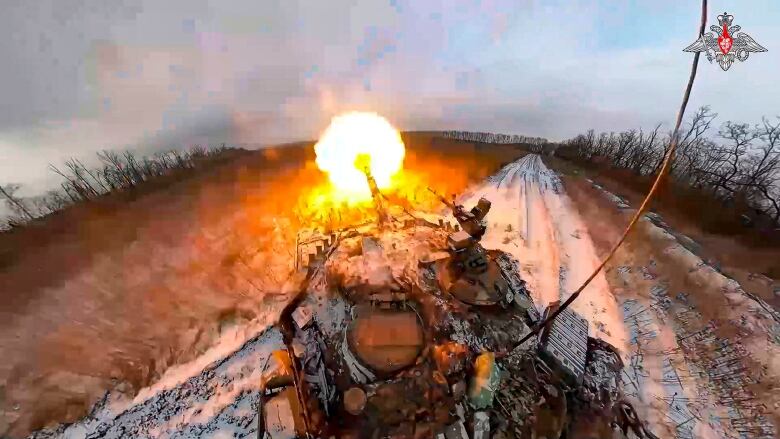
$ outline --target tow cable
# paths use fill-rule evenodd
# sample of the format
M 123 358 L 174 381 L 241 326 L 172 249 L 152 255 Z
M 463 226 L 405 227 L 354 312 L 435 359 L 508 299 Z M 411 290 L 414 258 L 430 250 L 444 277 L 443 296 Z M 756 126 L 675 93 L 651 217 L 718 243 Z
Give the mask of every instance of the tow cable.
M 643 215 L 657 191 L 663 178 L 667 175 L 678 143 L 679 131 L 696 75 L 700 52 L 695 52 L 689 79 L 684 94 L 682 102 L 677 114 L 676 123 L 670 141 L 670 146 L 664 157 L 662 165 L 654 182 L 643 201 L 624 231 L 621 237 L 601 263 L 576 291 L 568 297 L 557 309 L 512 347 L 505 355 L 509 354 L 532 337 L 536 335 L 574 302 L 595 277 L 600 273 L 626 239 L 628 235 Z M 701 37 L 704 33 L 706 25 L 707 7 L 707 0 L 702 0 L 702 12 L 698 36 Z

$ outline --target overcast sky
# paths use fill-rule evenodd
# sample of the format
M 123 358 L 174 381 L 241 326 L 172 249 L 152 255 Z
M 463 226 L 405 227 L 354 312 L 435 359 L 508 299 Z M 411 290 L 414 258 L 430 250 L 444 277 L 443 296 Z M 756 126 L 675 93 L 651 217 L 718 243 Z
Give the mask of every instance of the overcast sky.
M 89 158 L 99 149 L 128 147 L 149 150 L 200 143 L 272 143 L 316 137 L 333 114 L 352 109 L 375 110 L 403 129 L 459 129 L 493 131 L 564 139 L 588 129 L 619 130 L 673 120 L 693 56 L 681 50 L 695 39 L 699 12 L 698 0 L 595 1 L 467 0 L 231 0 L 2 0 L 0 26 L 0 183 L 23 182 L 33 192 L 56 181 L 46 169 L 48 163 L 60 163 L 70 156 Z M 709 104 L 725 120 L 758 122 L 762 115 L 780 115 L 780 3 L 776 0 L 710 1 L 709 24 L 724 10 L 770 52 L 751 55 L 747 62 L 735 64 L 727 73 L 703 58 L 690 106 Z

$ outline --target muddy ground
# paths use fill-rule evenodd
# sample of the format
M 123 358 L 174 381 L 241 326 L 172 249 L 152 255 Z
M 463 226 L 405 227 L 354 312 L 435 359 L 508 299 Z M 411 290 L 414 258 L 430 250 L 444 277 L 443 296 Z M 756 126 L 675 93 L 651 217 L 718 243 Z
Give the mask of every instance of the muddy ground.
M 175 372 L 173 366 L 195 360 L 204 366 L 217 357 L 233 350 L 256 334 L 245 323 L 263 323 L 274 310 L 283 284 L 292 269 L 295 234 L 302 218 L 296 213 L 309 188 L 323 183 L 326 177 L 316 169 L 311 142 L 243 153 L 227 163 L 182 180 L 139 193 L 114 194 L 89 205 L 81 205 L 36 222 L 27 228 L 0 235 L 0 394 L 0 436 L 22 437 L 39 427 L 79 419 L 110 388 L 131 395 Z M 458 192 L 523 153 L 512 146 L 485 149 L 484 145 L 441 139 L 421 132 L 403 135 L 407 148 L 406 167 L 416 171 L 420 184 L 429 184 L 443 193 Z
M 690 438 L 775 437 L 779 424 L 780 364 L 777 360 L 780 315 L 771 303 L 773 297 L 765 289 L 777 281 L 753 274 L 766 267 L 761 255 L 777 253 L 778 249 L 751 250 L 738 240 L 706 233 L 680 216 L 661 208 L 662 215 L 651 213 L 649 220 L 642 220 L 606 268 L 606 278 L 623 312 L 623 321 L 630 338 L 623 383 L 661 437 Z M 547 157 L 549 163 L 564 174 L 563 183 L 577 210 L 587 224 L 600 256 L 604 256 L 619 237 L 642 197 L 612 180 L 601 179 L 571 165 Z
M 170 403 L 166 398 L 190 393 L 185 386 L 242 370 L 220 360 L 254 337 L 273 319 L 283 298 L 281 285 L 289 272 L 297 216 L 291 215 L 304 189 L 322 177 L 308 163 L 307 145 L 302 145 L 297 161 L 284 159 L 289 150 L 266 151 L 198 179 L 140 199 L 110 215 L 60 225 L 64 238 L 28 246 L 0 272 L 4 296 L 15 299 L 4 302 L 0 351 L 9 361 L 0 368 L 2 415 L 1 431 L 17 437 L 44 425 L 77 419 L 111 387 L 115 398 L 125 394 L 145 416 L 144 422 L 156 422 L 153 415 Z M 694 228 L 678 227 L 674 219 L 653 215 L 643 220 L 606 269 L 583 294 L 574 307 L 591 321 L 591 334 L 619 346 L 625 363 L 623 385 L 659 437 L 691 438 L 775 437 L 778 423 L 780 369 L 778 317 L 772 306 L 736 281 L 718 272 L 707 243 L 698 241 Z M 523 153 L 515 148 L 437 140 L 434 135 L 405 135 L 410 154 L 406 166 L 420 170 L 426 182 L 445 193 L 465 191 L 466 204 L 484 194 L 493 201 L 485 247 L 504 249 L 518 258 L 538 305 L 567 297 L 619 237 L 636 200 L 616 197 L 604 181 L 589 181 L 581 171 L 550 158 L 530 155 L 509 164 Z M 238 397 L 225 416 L 239 416 L 251 402 Z M 56 270 L 57 262 L 79 254 L 75 268 Z M 35 276 L 48 270 L 66 274 L 44 284 Z M 249 426 L 231 424 L 231 432 L 246 432 Z M 225 386 L 225 399 L 241 387 Z M 209 393 L 209 389 L 193 389 L 194 394 Z
M 678 214 L 675 223 L 654 212 L 641 221 L 602 273 L 596 276 L 572 307 L 589 320 L 591 336 L 604 339 L 620 349 L 626 367 L 623 372 L 624 389 L 659 437 L 690 438 L 770 438 L 776 436 L 780 395 L 780 315 L 770 303 L 729 275 L 719 260 L 741 265 L 743 273 L 751 267 L 750 251 L 740 242 L 706 234 L 690 223 L 682 224 Z M 471 189 L 467 204 L 484 195 L 494 202 L 488 218 L 491 227 L 483 242 L 487 248 L 500 248 L 513 254 L 519 261 L 537 305 L 567 298 L 589 275 L 618 240 L 640 200 L 639 196 L 625 199 L 615 195 L 576 166 L 545 156 L 529 155 L 507 167 L 484 184 Z M 763 249 L 752 254 L 755 259 L 779 249 Z M 752 267 L 757 271 L 768 265 L 759 259 Z M 736 260 L 732 254 L 743 254 L 743 260 Z M 724 259 L 716 256 L 724 252 L 728 253 Z

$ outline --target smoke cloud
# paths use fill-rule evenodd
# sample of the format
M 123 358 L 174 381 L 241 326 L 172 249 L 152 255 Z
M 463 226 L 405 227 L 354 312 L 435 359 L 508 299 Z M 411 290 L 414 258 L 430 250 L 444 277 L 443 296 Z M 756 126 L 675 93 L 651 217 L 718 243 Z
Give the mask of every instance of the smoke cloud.
M 681 49 L 695 39 L 698 8 L 670 0 L 639 6 L 614 6 L 614 2 L 543 2 L 535 0 L 429 1 L 306 1 L 262 2 L 239 0 L 228 3 L 199 0 L 112 0 L 98 3 L 81 0 L 5 1 L 0 23 L 7 37 L 0 40 L 0 96 L 0 183 L 21 182 L 32 192 L 55 184 L 45 164 L 58 163 L 73 155 L 88 159 L 96 150 L 131 148 L 149 151 L 198 143 L 262 145 L 316 137 L 334 114 L 349 110 L 377 111 L 403 130 L 461 129 L 504 132 L 563 139 L 587 129 L 608 130 L 670 122 L 674 115 L 691 57 Z M 780 60 L 773 51 L 780 41 L 780 9 L 766 0 L 732 11 L 736 22 L 771 51 L 756 55 L 725 72 L 703 61 L 691 106 L 709 104 L 725 119 L 757 121 L 763 114 L 772 115 L 780 90 L 770 79 L 780 68 Z M 731 6 L 714 0 L 712 12 Z

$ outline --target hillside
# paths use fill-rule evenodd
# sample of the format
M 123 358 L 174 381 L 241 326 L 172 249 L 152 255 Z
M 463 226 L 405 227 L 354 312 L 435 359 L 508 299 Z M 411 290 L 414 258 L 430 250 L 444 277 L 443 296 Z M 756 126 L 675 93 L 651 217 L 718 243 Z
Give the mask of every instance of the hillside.
M 240 345 L 249 334 L 236 330 L 239 324 L 261 316 L 280 291 L 292 264 L 292 249 L 301 218 L 299 204 L 309 189 L 325 180 L 314 166 L 311 142 L 242 153 L 228 161 L 186 179 L 171 182 L 142 193 L 112 195 L 99 201 L 78 205 L 36 221 L 13 232 L 0 234 L 0 286 L 0 352 L 6 360 L 0 367 L 0 433 L 19 437 L 51 423 L 72 421 L 83 415 L 106 390 L 117 387 L 130 394 L 154 382 L 172 365 L 195 358 L 218 341 L 229 346 Z M 407 148 L 406 168 L 417 171 L 421 184 L 432 186 L 443 193 L 458 192 L 522 153 L 514 146 L 495 147 L 444 139 L 423 132 L 403 135 Z

